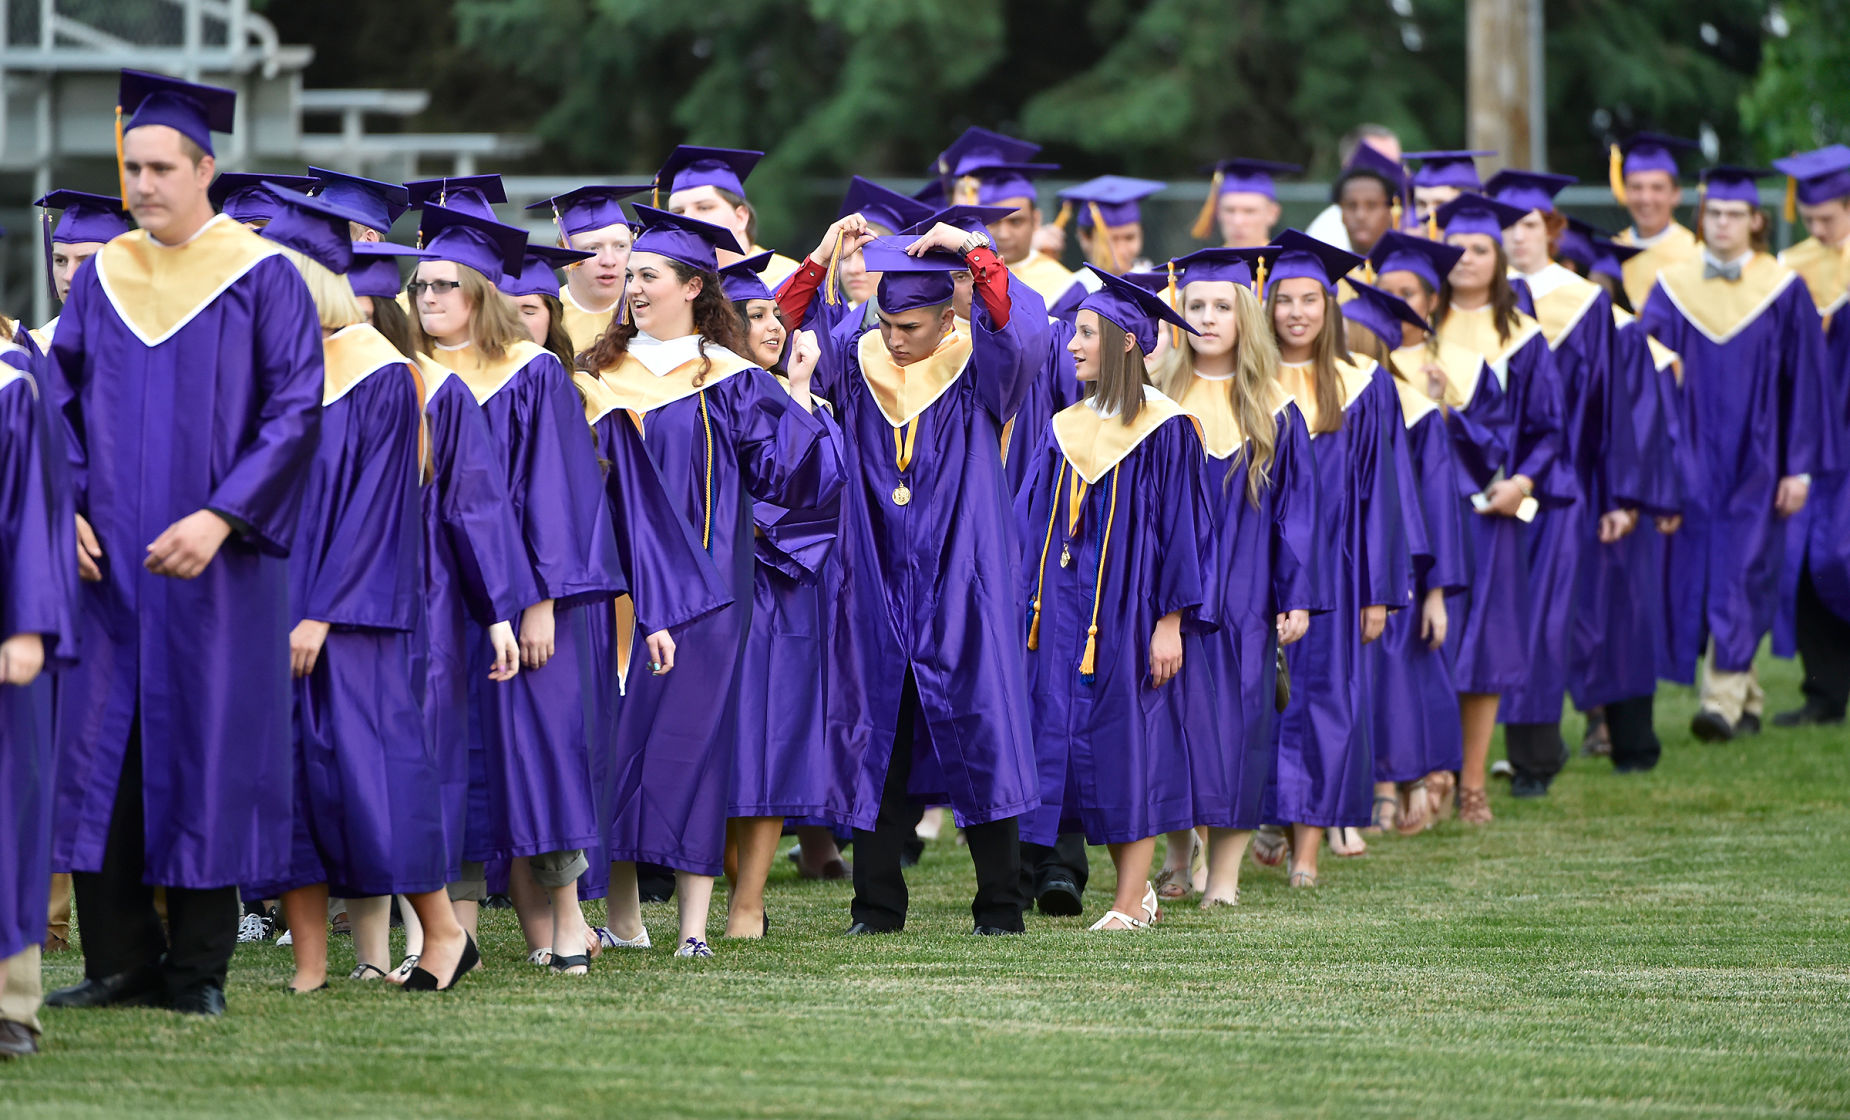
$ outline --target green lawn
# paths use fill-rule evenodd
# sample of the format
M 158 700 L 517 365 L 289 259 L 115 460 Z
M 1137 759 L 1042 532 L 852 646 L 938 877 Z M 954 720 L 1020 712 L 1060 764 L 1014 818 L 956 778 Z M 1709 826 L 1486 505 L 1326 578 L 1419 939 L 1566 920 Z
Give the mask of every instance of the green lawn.
M 1516 803 L 1492 789 L 1497 823 L 1471 832 L 1454 823 L 1415 839 L 1379 839 L 1364 860 L 1326 859 L 1320 890 L 1288 892 L 1280 872 L 1248 868 L 1243 907 L 1210 915 L 1179 906 L 1148 934 L 1086 934 L 1110 892 L 1110 862 L 1098 851 L 1084 919 L 1031 918 L 1027 938 L 968 938 L 968 856 L 946 838 L 913 876 L 913 926 L 899 937 L 846 940 L 848 887 L 800 883 L 781 861 L 773 883 L 771 940 L 718 946 L 716 961 L 671 960 L 672 909 L 651 907 L 655 952 L 604 954 L 588 980 L 557 979 L 529 967 L 511 913 L 486 919 L 488 968 L 451 995 L 415 997 L 380 985 L 345 983 L 311 998 L 286 997 L 287 948 L 241 947 L 223 1020 L 202 1022 L 152 1010 L 47 1013 L 44 1055 L 0 1068 L 0 1116 L 366 1116 L 1191 1116 L 1850 1115 L 1850 737 L 1841 728 L 1706 747 L 1689 739 L 1690 693 L 1668 688 L 1659 699 L 1665 758 L 1654 774 L 1620 778 L 1602 761 L 1576 759 L 1545 803 Z M 1774 711 L 1797 696 L 1794 666 L 1766 665 Z M 79 976 L 74 954 L 47 968 L 48 988 Z M 348 944 L 337 940 L 335 968 L 351 967 Z

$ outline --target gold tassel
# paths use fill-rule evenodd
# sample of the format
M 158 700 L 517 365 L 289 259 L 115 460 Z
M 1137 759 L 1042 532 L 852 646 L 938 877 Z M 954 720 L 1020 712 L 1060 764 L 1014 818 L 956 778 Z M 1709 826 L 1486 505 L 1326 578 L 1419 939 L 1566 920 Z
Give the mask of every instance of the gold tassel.
M 128 195 L 126 183 L 126 175 L 123 118 L 122 106 L 118 105 L 115 110 L 115 150 L 118 168 L 120 196 L 125 207 L 128 205 Z
M 1167 285 L 1165 297 L 1171 308 L 1176 309 L 1177 293 L 1175 261 L 1171 259 L 1166 265 L 1167 273 Z M 1173 325 L 1170 328 L 1172 346 L 1179 350 L 1182 344 L 1182 332 L 1180 328 Z
M 701 389 L 698 396 L 705 441 L 705 477 L 703 497 L 705 507 L 702 540 L 703 548 L 711 553 L 711 535 L 713 507 L 713 453 L 712 430 L 704 389 Z
M 1212 232 L 1221 188 L 1224 182 L 1224 171 L 1217 169 L 1213 173 L 1208 194 L 1191 229 L 1191 236 L 1197 240 L 1206 240 Z
M 1091 622 L 1088 629 L 1088 635 L 1080 666 L 1081 682 L 1090 686 L 1096 676 L 1096 639 L 1099 631 L 1098 618 L 1107 557 L 1115 514 L 1116 501 L 1121 465 L 1113 467 L 1111 493 L 1104 533 L 1101 543 Z
M 845 236 L 839 232 L 831 250 L 827 266 L 827 273 L 824 279 L 824 292 L 825 302 L 830 306 L 840 305 L 841 296 L 838 290 L 838 267 L 841 257 L 842 243 Z
M 1052 223 L 1055 227 L 1064 231 L 1070 223 L 1073 216 L 1073 208 L 1070 200 L 1062 200 L 1061 206 Z
M 651 203 L 651 207 L 659 210 L 661 206 L 660 193 L 660 181 L 659 173 L 652 182 Z
M 1397 195 L 1391 201 L 1390 206 L 1391 228 L 1397 231 L 1402 229 L 1402 222 L 1404 215 L 1403 203 Z
M 1621 206 L 1626 205 L 1626 195 L 1624 185 L 1623 162 L 1623 154 L 1618 144 L 1612 144 L 1609 149 L 1609 184 L 1612 194 Z
M 1090 216 L 1093 224 L 1093 235 L 1096 240 L 1102 238 L 1109 269 L 1115 275 L 1121 274 L 1122 270 L 1117 260 L 1101 210 L 1096 202 L 1088 203 Z
M 1435 207 L 1428 215 L 1426 223 L 1426 234 L 1428 239 L 1434 241 L 1440 241 L 1442 237 L 1437 218 L 1437 208 Z
M 1037 575 L 1037 589 L 1031 605 L 1031 615 L 1027 648 L 1032 651 L 1038 649 L 1040 629 L 1042 598 L 1044 594 L 1046 565 L 1060 502 L 1061 486 L 1067 464 L 1063 457 L 1056 478 L 1055 485 L 1053 489 L 1049 520 Z
M 1262 295 L 1267 272 L 1266 259 L 1262 256 L 1255 261 L 1253 288 L 1255 295 Z
M 975 175 L 963 176 L 957 181 L 956 188 L 957 197 L 951 200 L 954 204 L 975 205 L 979 204 L 980 190 L 980 181 Z
M 1791 223 L 1797 220 L 1797 179 L 1788 177 L 1783 208 L 1784 221 Z

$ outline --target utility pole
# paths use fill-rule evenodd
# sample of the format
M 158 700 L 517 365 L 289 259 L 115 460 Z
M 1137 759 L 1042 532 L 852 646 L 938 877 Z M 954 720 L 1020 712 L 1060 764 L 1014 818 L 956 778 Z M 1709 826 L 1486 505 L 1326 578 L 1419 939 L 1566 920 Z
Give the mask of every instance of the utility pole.
M 1543 125 L 1542 34 L 1542 0 L 1468 0 L 1468 142 L 1471 147 L 1498 151 L 1494 165 L 1541 169 L 1545 167 L 1545 137 Z

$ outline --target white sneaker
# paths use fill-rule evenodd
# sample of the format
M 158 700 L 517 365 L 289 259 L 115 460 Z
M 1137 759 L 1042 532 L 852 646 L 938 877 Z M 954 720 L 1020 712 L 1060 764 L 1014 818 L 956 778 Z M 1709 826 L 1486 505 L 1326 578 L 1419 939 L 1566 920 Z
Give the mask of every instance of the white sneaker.
M 278 937 L 275 944 L 278 946 L 293 946 L 293 941 L 292 930 L 286 930 L 283 934 Z
M 689 936 L 674 953 L 675 958 L 687 958 L 710 959 L 715 955 L 709 946 L 702 940 Z
M 651 949 L 652 945 L 646 925 L 636 938 L 626 940 L 616 935 L 609 927 L 593 927 L 599 943 L 604 948 Z
M 243 915 L 238 924 L 237 943 L 258 943 L 268 939 L 269 932 L 267 924 L 261 914 L 251 912 Z

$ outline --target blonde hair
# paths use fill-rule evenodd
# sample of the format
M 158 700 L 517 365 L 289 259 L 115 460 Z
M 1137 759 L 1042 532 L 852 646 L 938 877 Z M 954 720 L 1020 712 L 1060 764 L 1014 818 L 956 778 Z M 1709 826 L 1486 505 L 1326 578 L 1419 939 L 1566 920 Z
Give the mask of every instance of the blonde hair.
M 1311 347 L 1312 382 L 1318 416 L 1314 434 L 1325 434 L 1340 430 L 1343 423 L 1343 388 L 1337 364 L 1348 357 L 1346 322 L 1337 296 L 1324 287 L 1325 320 Z M 1279 285 L 1274 282 L 1267 297 L 1265 311 L 1268 330 L 1277 340 L 1274 309 Z
M 497 361 L 503 358 L 513 346 L 522 341 L 530 341 L 530 337 L 509 300 L 477 270 L 457 262 L 452 262 L 456 267 L 463 297 L 470 310 L 469 341 L 488 360 Z M 436 341 L 426 333 L 414 302 L 409 318 L 413 344 L 420 353 L 433 354 L 436 349 Z
M 337 330 L 350 325 L 368 321 L 368 316 L 361 308 L 347 278 L 332 272 L 320 263 L 289 247 L 280 245 L 278 249 L 292 264 L 303 278 L 317 310 L 320 326 L 326 330 Z
M 1227 382 L 1227 391 L 1237 421 L 1251 448 L 1246 485 L 1248 501 L 1256 508 L 1262 492 L 1271 485 L 1270 469 L 1275 455 L 1276 427 L 1269 403 L 1278 371 L 1279 351 L 1263 306 L 1249 286 L 1234 283 L 1237 336 L 1235 344 L 1235 376 Z M 1178 401 L 1187 393 L 1194 375 L 1195 357 L 1191 335 L 1181 332 L 1182 345 L 1170 347 L 1160 359 L 1151 381 L 1167 396 Z M 1248 454 L 1244 446 L 1236 454 Z

